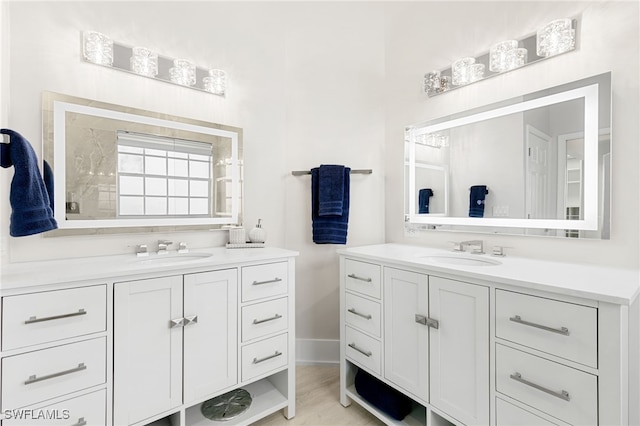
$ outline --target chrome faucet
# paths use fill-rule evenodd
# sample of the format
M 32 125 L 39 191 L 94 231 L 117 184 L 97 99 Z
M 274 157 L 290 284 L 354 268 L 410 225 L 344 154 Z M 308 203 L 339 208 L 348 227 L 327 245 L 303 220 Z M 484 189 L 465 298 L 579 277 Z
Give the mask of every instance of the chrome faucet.
M 157 253 L 158 255 L 167 254 L 168 252 L 168 246 L 172 244 L 173 244 L 173 242 L 166 240 L 158 240 L 158 249 Z
M 484 254 L 483 245 L 483 241 L 481 240 L 472 240 L 468 241 L 464 241 L 459 243 L 459 245 L 461 249 L 463 252 L 465 247 L 472 247 L 471 253 L 474 254 Z

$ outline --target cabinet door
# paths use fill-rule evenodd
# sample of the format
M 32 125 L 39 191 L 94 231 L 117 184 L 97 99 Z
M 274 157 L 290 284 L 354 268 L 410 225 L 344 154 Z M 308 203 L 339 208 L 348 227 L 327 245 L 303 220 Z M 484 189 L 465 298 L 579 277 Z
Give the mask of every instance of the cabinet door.
M 182 401 L 182 325 L 172 326 L 171 320 L 182 320 L 182 275 L 144 280 L 116 283 L 114 293 L 114 424 L 119 425 L 132 424 L 181 405 Z
M 237 384 L 237 294 L 237 269 L 226 270 L 184 275 L 184 316 L 186 320 L 184 327 L 184 398 L 187 403 L 233 385 Z
M 428 280 L 426 275 L 390 268 L 384 268 L 384 350 L 384 377 L 411 393 L 422 402 L 428 401 L 428 387 L 429 373 L 428 369 L 429 327 L 425 324 L 416 321 L 416 314 L 427 318 L 428 312 Z
M 430 370 L 431 374 L 430 393 L 430 404 L 467 425 L 487 425 L 489 421 L 489 288 L 431 276 L 429 276 L 429 316 L 439 322 L 439 329 L 432 329 L 430 335 Z

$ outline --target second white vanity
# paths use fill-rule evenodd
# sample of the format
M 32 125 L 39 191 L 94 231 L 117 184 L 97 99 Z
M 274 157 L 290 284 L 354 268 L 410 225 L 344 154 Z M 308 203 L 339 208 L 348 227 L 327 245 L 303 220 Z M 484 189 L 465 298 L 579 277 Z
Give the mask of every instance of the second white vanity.
M 180 426 L 249 424 L 282 408 L 287 419 L 295 415 L 295 252 L 273 248 L 228 250 L 223 247 L 182 254 L 152 255 L 140 258 L 130 255 L 15 264 L 2 269 L 2 335 L 1 370 L 3 426 L 40 424 L 41 416 L 49 416 L 42 424 L 119 426 L 148 424 Z M 249 410 L 235 418 L 213 421 L 203 415 L 203 402 L 242 387 L 253 398 Z
M 638 272 L 585 265 L 575 265 L 510 257 L 496 257 L 393 244 L 338 249 L 340 255 L 341 311 L 340 401 L 345 407 L 354 400 L 387 424 L 428 425 L 630 425 L 629 408 L 638 397 L 636 383 L 630 385 L 630 336 L 637 334 L 637 326 L 629 323 L 629 311 L 637 308 Z M 360 369 L 411 399 L 412 410 L 402 421 L 396 420 L 361 396 L 354 383 Z

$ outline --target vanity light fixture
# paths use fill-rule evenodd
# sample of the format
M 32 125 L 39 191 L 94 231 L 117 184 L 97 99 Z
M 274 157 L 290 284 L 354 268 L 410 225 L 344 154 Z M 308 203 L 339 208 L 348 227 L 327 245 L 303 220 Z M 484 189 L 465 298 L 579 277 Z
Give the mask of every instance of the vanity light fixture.
M 149 77 L 155 77 L 158 73 L 158 55 L 145 47 L 132 47 L 132 55 L 130 59 L 130 63 L 131 71 L 137 74 Z
M 568 18 L 553 20 L 537 31 L 536 39 L 537 51 L 537 55 L 543 57 L 550 57 L 574 49 L 575 45 L 575 31 L 572 20 Z
M 186 59 L 177 59 L 161 55 L 147 47 L 129 45 L 115 41 L 99 31 L 82 31 L 82 57 L 87 62 L 108 67 L 133 74 L 197 90 L 224 97 L 228 87 L 228 77 L 225 71 L 209 67 L 201 67 Z
M 227 83 L 227 78 L 225 70 L 215 69 L 209 69 L 209 75 L 203 78 L 203 83 L 204 89 L 212 93 L 219 95 L 225 95 L 226 91 Z
M 171 81 L 177 84 L 188 86 L 193 86 L 196 82 L 196 69 L 195 65 L 191 62 L 187 60 L 183 59 L 176 59 L 173 61 L 174 67 L 169 69 Z
M 113 62 L 113 40 L 101 33 L 96 31 L 85 31 L 83 34 L 83 57 L 88 61 L 99 65 L 112 66 Z
M 518 68 L 556 55 L 574 50 L 577 42 L 577 19 L 567 18 L 553 20 L 533 34 L 517 39 L 510 39 L 493 44 L 489 51 L 473 57 L 464 57 L 455 61 L 449 68 L 432 71 L 424 75 L 423 91 L 430 97 Z M 530 50 L 518 46 L 530 46 Z M 535 51 L 532 47 L 536 45 Z
M 490 48 L 489 59 L 490 66 L 489 67 L 490 71 L 495 72 L 505 72 L 520 67 L 526 63 L 528 51 L 524 48 L 518 48 L 518 40 L 506 40 L 495 44 Z
M 449 137 L 445 134 L 438 132 L 434 133 L 426 133 L 415 135 L 415 143 L 430 147 L 439 149 L 443 147 L 449 147 Z

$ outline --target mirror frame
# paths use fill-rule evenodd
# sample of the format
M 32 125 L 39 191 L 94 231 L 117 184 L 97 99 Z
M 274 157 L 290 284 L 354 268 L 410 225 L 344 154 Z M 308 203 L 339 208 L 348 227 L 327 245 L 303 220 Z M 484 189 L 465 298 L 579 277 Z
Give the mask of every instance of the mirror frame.
M 584 98 L 584 142 L 585 146 L 584 171 L 584 212 L 583 219 L 577 220 L 555 219 L 496 218 L 450 217 L 416 213 L 416 197 L 409 196 L 409 211 L 405 213 L 405 223 L 432 225 L 432 228 L 439 225 L 452 225 L 512 228 L 598 230 L 598 141 L 599 137 L 598 114 L 599 103 L 598 84 L 596 83 L 509 105 L 492 109 L 490 104 L 484 111 L 446 121 L 440 120 L 434 124 L 423 124 L 406 127 L 405 138 L 409 144 L 409 194 L 415 194 L 416 141 L 415 136 L 432 133 L 460 126 L 567 101 Z
M 55 187 L 59 188 L 54 195 L 54 216 L 60 229 L 52 232 L 52 236 L 83 234 L 134 232 L 161 230 L 182 230 L 219 228 L 223 226 L 242 223 L 242 199 L 241 176 L 239 155 L 242 145 L 242 129 L 239 128 L 147 111 L 49 92 L 43 92 L 43 120 L 44 158 L 49 161 L 53 171 Z M 218 136 L 230 139 L 232 155 L 231 168 L 231 215 L 222 217 L 177 217 L 169 218 L 147 217 L 120 219 L 82 219 L 66 220 L 66 140 L 65 117 L 67 112 L 94 116 L 99 118 L 119 120 L 140 124 L 199 133 L 209 136 Z

